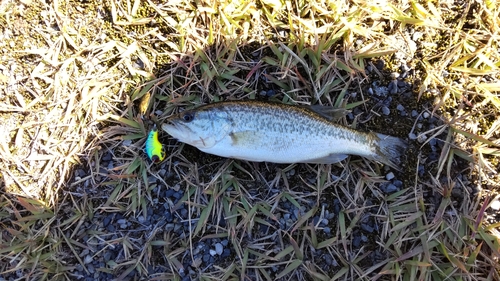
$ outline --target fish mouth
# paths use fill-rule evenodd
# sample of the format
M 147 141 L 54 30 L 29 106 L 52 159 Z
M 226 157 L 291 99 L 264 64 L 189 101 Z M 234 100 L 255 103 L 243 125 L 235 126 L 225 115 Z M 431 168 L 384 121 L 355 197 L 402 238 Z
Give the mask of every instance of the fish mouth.
M 181 141 L 187 138 L 189 134 L 187 128 L 178 123 L 173 120 L 168 120 L 167 118 L 166 122 L 161 125 L 162 130 L 166 132 L 173 137 Z

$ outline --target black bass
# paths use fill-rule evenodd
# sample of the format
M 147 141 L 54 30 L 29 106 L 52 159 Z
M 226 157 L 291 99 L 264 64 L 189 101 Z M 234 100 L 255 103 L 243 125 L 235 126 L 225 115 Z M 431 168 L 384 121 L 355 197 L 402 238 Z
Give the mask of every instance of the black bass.
M 318 113 L 305 107 L 257 101 L 227 101 L 204 105 L 192 110 L 186 110 L 170 117 L 162 125 L 162 129 L 178 140 L 193 146 L 204 152 L 224 157 L 260 162 L 264 161 L 278 163 L 318 163 L 327 164 L 339 162 L 349 155 L 357 155 L 380 162 L 398 170 L 400 169 L 400 159 L 406 148 L 406 143 L 399 138 L 375 133 L 363 133 L 334 123 Z

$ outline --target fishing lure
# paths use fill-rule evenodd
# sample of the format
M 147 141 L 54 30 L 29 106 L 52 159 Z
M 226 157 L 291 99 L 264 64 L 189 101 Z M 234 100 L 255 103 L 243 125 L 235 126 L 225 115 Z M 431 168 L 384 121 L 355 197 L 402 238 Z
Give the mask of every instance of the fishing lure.
M 156 126 L 155 124 L 153 128 L 150 132 L 146 141 L 145 150 L 150 160 L 154 163 L 159 163 L 163 161 L 165 159 L 166 155 L 165 149 L 164 145 L 161 144 L 158 139 L 158 130 Z

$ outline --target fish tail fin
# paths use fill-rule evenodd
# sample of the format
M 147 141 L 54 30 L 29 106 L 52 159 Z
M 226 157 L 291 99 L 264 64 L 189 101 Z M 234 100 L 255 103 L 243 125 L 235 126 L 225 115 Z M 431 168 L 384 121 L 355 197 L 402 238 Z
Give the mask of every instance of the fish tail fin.
M 375 156 L 374 155 L 373 159 L 387 165 L 399 171 L 403 170 L 402 169 L 401 162 L 402 162 L 402 158 L 408 145 L 405 141 L 399 138 L 377 133 L 372 133 L 378 141 L 375 143 L 377 144 Z

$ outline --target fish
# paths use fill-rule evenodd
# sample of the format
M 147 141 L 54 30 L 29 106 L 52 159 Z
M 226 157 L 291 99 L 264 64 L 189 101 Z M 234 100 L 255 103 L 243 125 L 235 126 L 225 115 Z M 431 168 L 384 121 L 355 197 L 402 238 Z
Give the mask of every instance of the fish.
M 161 144 L 158 139 L 158 130 L 156 125 L 154 125 L 153 129 L 149 132 L 148 137 L 146 141 L 145 147 L 145 151 L 149 158 L 152 162 L 157 164 L 161 162 L 165 159 L 166 155 L 166 151 L 164 145 Z
M 246 101 L 226 101 L 206 104 L 196 108 L 183 111 L 167 118 L 160 128 L 179 141 L 193 146 L 206 153 L 224 157 L 257 162 L 292 163 L 333 164 L 345 159 L 350 155 L 356 155 L 382 163 L 397 170 L 401 170 L 401 159 L 407 147 L 406 142 L 400 138 L 372 132 L 361 132 L 335 123 L 310 107 L 288 105 L 279 103 L 250 100 Z

